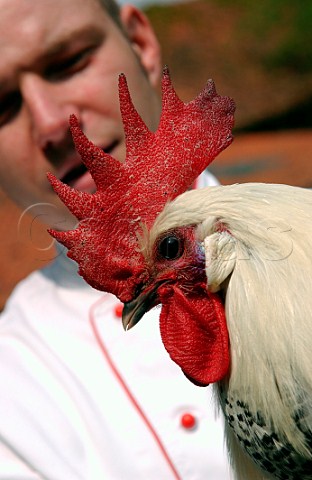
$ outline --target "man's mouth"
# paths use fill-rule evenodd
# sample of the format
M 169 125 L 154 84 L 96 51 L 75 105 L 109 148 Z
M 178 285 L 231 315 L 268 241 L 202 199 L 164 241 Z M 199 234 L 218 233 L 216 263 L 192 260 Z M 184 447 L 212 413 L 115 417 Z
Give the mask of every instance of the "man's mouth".
M 68 185 L 73 187 L 77 180 L 81 177 L 88 171 L 85 165 L 81 164 L 76 166 L 67 172 L 61 180 L 64 183 Z

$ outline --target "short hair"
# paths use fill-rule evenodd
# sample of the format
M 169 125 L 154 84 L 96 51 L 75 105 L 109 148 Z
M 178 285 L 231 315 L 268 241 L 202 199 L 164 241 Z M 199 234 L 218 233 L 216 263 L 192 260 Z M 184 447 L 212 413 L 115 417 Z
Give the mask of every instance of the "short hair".
M 122 26 L 120 18 L 120 7 L 116 0 L 98 0 L 100 5 L 101 5 L 110 16 L 117 25 L 122 28 Z

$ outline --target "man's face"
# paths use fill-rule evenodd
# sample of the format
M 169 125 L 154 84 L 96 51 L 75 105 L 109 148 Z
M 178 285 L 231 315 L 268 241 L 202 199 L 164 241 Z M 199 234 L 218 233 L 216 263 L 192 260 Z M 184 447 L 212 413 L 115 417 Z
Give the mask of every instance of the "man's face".
M 127 40 L 125 36 L 96 0 L 0 0 L 0 185 L 14 201 L 24 208 L 43 203 L 51 204 L 61 207 L 46 178 L 46 172 L 51 171 L 59 178 L 75 188 L 90 192 L 94 191 L 94 184 L 74 148 L 68 128 L 68 116 L 73 113 L 77 116 L 84 132 L 94 143 L 119 160 L 124 160 L 125 152 L 124 137 L 119 108 L 117 88 L 118 74 L 122 72 L 126 74 L 131 94 L 137 109 L 151 130 L 156 130 L 160 111 L 159 99 L 154 89 L 158 81 L 159 59 L 157 48 L 148 50 L 136 34 L 141 35 L 140 27 L 150 29 L 149 25 L 137 25 L 138 19 L 131 9 L 122 16 L 132 43 Z M 138 60 L 138 56 L 142 59 L 147 75 Z

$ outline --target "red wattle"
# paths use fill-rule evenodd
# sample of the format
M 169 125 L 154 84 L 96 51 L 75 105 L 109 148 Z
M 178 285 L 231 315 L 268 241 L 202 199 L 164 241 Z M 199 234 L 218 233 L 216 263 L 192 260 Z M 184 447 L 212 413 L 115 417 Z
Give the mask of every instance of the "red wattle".
M 205 284 L 201 284 L 189 292 L 185 292 L 177 285 L 164 285 L 158 291 L 162 305 L 160 317 L 160 329 L 163 342 L 165 347 L 173 361 L 177 363 L 188 378 L 196 384 L 204 386 L 221 380 L 228 372 L 230 363 L 229 340 L 223 304 L 217 295 L 208 292 Z

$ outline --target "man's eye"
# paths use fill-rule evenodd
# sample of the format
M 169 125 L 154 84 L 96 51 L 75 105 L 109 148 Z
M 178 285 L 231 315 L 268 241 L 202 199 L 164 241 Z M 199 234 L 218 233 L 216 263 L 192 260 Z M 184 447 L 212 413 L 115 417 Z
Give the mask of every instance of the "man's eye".
M 59 62 L 54 62 L 46 69 L 45 74 L 46 78 L 56 81 L 65 79 L 84 69 L 89 63 L 91 54 L 94 49 L 92 48 L 88 48 L 67 57 L 58 61 Z
M 0 127 L 1 127 L 10 122 L 16 116 L 20 109 L 22 104 L 22 98 L 19 92 L 11 92 L 6 94 L 2 97 L 0 97 Z

